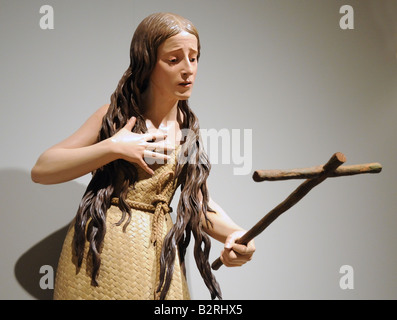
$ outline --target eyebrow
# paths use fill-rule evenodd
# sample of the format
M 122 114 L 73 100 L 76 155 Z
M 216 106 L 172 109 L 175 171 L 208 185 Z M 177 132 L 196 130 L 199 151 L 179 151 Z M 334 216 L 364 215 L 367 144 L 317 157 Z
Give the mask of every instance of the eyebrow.
M 172 49 L 165 52 L 164 54 L 170 54 L 175 53 L 182 50 L 182 48 L 178 48 L 176 49 Z M 198 51 L 196 49 L 190 48 L 189 47 L 189 51 L 194 53 L 197 54 L 198 54 Z

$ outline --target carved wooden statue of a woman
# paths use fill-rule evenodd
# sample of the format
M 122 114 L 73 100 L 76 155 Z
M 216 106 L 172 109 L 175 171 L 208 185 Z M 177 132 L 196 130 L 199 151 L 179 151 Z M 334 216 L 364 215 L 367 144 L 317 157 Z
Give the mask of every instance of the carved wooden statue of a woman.
M 33 181 L 44 184 L 51 184 L 65 182 L 92 172 L 92 177 L 67 234 L 60 258 L 55 282 L 54 299 L 189 299 L 189 292 L 185 275 L 185 252 L 193 234 L 194 240 L 194 254 L 197 266 L 213 299 L 221 297 L 221 291 L 208 262 L 210 242 L 208 235 L 226 244 L 221 254 L 222 262 L 227 266 L 239 266 L 250 260 L 255 250 L 253 241 L 245 245 L 235 244 L 236 240 L 245 233 L 210 197 L 207 186 L 210 164 L 201 142 L 198 120 L 188 104 L 195 80 L 200 52 L 199 36 L 196 29 L 190 21 L 178 15 L 167 13 L 151 14 L 141 22 L 134 33 L 130 50 L 130 64 L 120 81 L 108 104 L 100 108 L 72 135 L 44 152 L 39 158 L 31 173 Z M 181 190 L 174 223 L 170 216 L 170 203 L 178 186 Z

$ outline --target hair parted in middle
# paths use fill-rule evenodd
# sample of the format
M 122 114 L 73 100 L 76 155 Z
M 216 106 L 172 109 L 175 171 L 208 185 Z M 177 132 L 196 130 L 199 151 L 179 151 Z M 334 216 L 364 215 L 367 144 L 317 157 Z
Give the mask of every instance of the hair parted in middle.
M 180 128 L 190 131 L 182 143 L 179 158 L 189 156 L 189 161 L 177 161 L 175 175 L 181 188 L 181 193 L 177 208 L 177 215 L 175 223 L 164 239 L 160 261 L 160 282 L 157 289 L 160 294 L 160 299 L 164 299 L 169 289 L 173 273 L 176 252 L 178 252 L 182 269 L 185 273 L 185 254 L 193 233 L 195 241 L 194 255 L 198 269 L 213 299 L 217 298 L 222 299 L 221 290 L 213 274 L 208 260 L 211 242 L 207 234 L 202 230 L 200 212 L 204 214 L 207 225 L 210 221 L 207 216 L 207 211 L 214 211 L 208 206 L 209 196 L 206 183 L 211 167 L 208 157 L 203 147 L 200 135 L 198 119 L 190 108 L 187 100 L 179 100 L 178 105 L 178 120 Z M 142 95 L 148 87 L 151 74 L 157 62 L 157 50 L 165 40 L 184 31 L 191 33 L 197 38 L 198 50 L 197 60 L 200 54 L 200 42 L 198 32 L 190 21 L 178 15 L 169 13 L 157 13 L 149 16 L 140 23 L 133 36 L 130 49 L 130 64 L 111 97 L 110 105 L 102 123 L 98 138 L 99 142 L 112 136 L 125 126 L 128 120 L 134 116 L 137 120 L 132 132 L 143 133 L 148 131 L 143 115 L 145 111 L 142 99 Z M 75 223 L 74 247 L 78 260 L 78 267 L 82 264 L 86 239 L 90 245 L 89 253 L 92 257 L 92 285 L 98 285 L 97 278 L 101 262 L 100 250 L 106 231 L 106 213 L 111 204 L 112 197 L 118 197 L 118 203 L 123 215 L 117 225 L 122 224 L 127 219 L 123 226 L 124 231 L 131 219 L 130 207 L 126 201 L 128 188 L 137 181 L 138 176 L 136 167 L 127 161 L 119 159 L 110 163 L 95 171 L 78 208 Z M 203 196 L 199 200 L 199 191 Z M 179 115 L 179 111 L 183 116 L 183 120 Z M 121 176 L 122 185 L 119 185 Z

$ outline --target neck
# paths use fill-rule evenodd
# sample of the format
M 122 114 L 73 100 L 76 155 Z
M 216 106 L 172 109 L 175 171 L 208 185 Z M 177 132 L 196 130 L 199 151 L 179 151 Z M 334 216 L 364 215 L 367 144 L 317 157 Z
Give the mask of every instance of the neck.
M 165 99 L 157 95 L 149 94 L 144 98 L 145 110 L 144 117 L 148 120 L 150 120 L 157 129 L 161 124 L 165 124 L 169 121 L 177 121 L 178 101 L 180 100 L 170 99 Z
M 178 101 L 176 101 L 176 102 L 168 104 L 163 103 L 158 105 L 150 105 L 152 106 L 146 108 L 146 111 L 144 115 L 146 119 L 151 121 L 156 128 L 158 128 L 161 124 L 165 124 L 170 121 L 174 121 L 173 122 L 177 120 L 177 115 L 178 107 L 177 109 Z

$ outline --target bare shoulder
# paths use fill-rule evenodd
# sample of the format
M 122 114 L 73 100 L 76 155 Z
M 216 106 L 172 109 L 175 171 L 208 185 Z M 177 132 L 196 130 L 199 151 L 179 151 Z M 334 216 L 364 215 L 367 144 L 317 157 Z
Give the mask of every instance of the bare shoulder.
M 96 129 L 96 131 L 99 130 L 102 123 L 102 120 L 105 115 L 106 114 L 109 107 L 109 104 L 105 104 L 96 110 L 86 121 L 83 125 L 82 128 L 87 127 Z
M 87 127 L 96 128 L 98 131 L 102 124 L 102 120 L 103 118 L 106 114 L 108 110 L 110 105 L 109 104 L 105 104 L 96 110 L 86 121 L 83 125 L 82 127 L 89 126 Z
M 103 113 L 103 115 L 106 113 L 110 106 L 110 104 L 104 104 L 103 106 L 98 109 L 98 111 Z
M 96 111 L 94 114 L 96 116 L 101 118 L 102 119 L 105 115 L 107 112 L 109 108 L 110 104 L 106 104 L 102 106 L 98 109 Z

